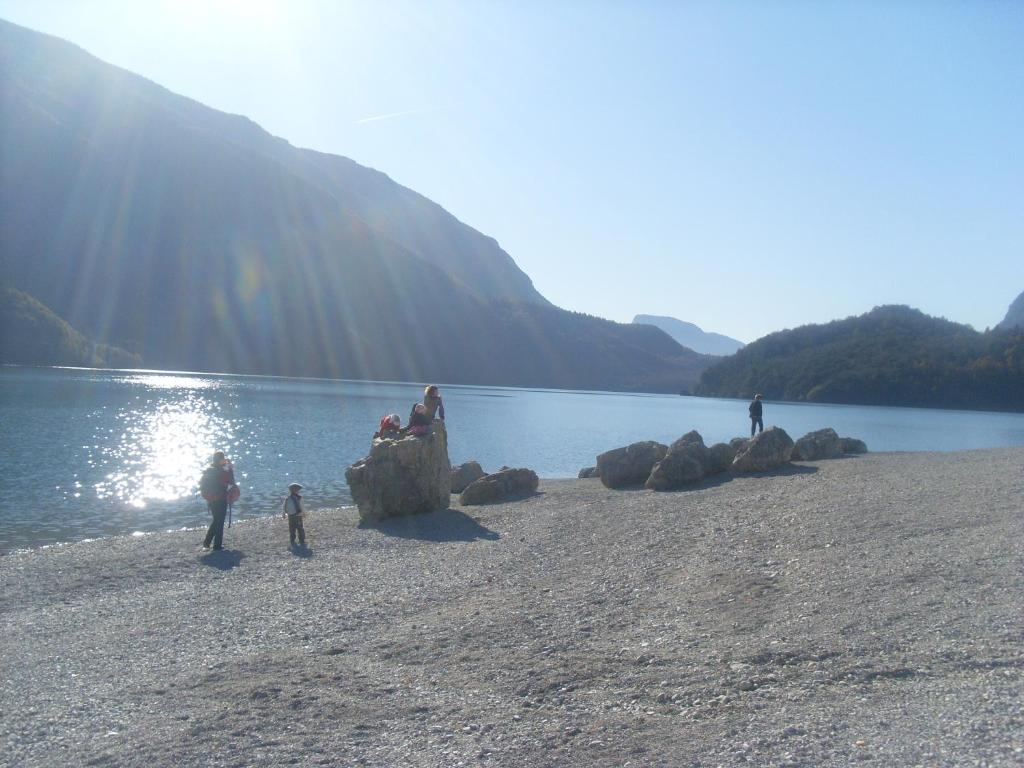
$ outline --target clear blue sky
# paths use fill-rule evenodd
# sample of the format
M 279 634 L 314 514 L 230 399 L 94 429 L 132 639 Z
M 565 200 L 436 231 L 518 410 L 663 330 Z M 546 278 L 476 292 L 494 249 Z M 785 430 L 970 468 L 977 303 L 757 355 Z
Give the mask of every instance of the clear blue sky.
M 747 341 L 778 329 L 862 313 L 881 303 L 903 303 L 980 328 L 996 324 L 1024 285 L 1024 2 L 553 2 L 359 2 L 284 0 L 0 0 L 0 17 L 71 40 L 97 56 L 220 110 L 243 114 L 294 144 L 349 156 L 430 197 L 467 223 L 499 240 L 544 295 L 560 306 L 626 322 L 638 313 L 672 315 Z

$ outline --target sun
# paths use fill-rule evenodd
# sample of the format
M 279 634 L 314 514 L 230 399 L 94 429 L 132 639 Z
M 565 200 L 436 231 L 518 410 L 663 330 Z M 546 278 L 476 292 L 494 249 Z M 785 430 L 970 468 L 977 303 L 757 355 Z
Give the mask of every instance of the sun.
M 186 24 L 211 24 L 234 23 L 272 27 L 280 23 L 286 14 L 287 4 L 279 0 L 164 0 L 164 8 Z

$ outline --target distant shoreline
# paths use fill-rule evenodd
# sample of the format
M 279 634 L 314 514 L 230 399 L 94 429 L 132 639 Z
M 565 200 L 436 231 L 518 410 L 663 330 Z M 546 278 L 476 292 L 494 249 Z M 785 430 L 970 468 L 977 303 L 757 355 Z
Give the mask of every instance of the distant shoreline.
M 356 379 L 268 374 L 154 369 L 99 368 L 59 365 L 36 365 L 6 362 L 0 364 L 4 368 L 83 371 L 104 373 L 147 374 L 241 378 L 368 384 L 423 387 L 423 382 L 371 379 Z M 600 395 L 659 397 L 687 397 L 705 400 L 719 400 L 745 403 L 750 397 L 698 394 L 690 392 L 652 391 L 631 389 L 615 390 L 583 389 L 563 389 L 550 387 L 492 384 L 479 384 L 437 381 L 433 382 L 443 389 L 450 388 L 492 390 L 517 390 L 556 393 Z M 886 404 L 772 399 L 766 402 L 799 406 L 839 406 L 970 413 L 1024 414 L 1024 410 L 1004 409 L 958 408 L 924 405 L 892 405 Z

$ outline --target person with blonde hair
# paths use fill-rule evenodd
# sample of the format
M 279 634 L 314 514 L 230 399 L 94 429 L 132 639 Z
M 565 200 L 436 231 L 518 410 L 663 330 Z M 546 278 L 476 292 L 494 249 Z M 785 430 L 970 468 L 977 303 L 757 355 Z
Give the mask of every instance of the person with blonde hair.
M 423 405 L 425 406 L 427 417 L 432 421 L 435 417 L 435 413 L 443 422 L 445 418 L 445 412 L 443 402 L 436 385 L 428 385 L 424 391 Z

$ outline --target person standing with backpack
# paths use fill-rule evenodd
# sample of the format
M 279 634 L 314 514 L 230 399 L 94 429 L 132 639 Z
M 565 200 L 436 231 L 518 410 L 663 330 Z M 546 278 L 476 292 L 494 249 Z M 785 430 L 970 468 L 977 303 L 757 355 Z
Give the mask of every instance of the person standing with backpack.
M 208 549 L 212 546 L 214 550 L 222 550 L 224 524 L 228 509 L 229 497 L 233 496 L 236 488 L 232 465 L 221 450 L 213 454 L 208 466 L 204 469 L 200 482 L 200 490 L 213 519 L 207 531 L 203 544 L 204 549 Z

